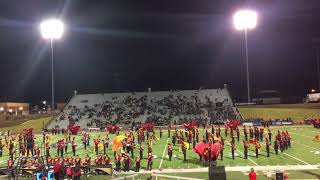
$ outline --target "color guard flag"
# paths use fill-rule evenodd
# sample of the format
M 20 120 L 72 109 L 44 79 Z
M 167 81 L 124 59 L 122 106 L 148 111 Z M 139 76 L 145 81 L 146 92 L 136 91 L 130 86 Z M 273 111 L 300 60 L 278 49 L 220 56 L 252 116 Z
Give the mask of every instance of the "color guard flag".
M 113 151 L 117 151 L 118 149 L 122 147 L 122 140 L 127 138 L 127 137 L 123 135 L 118 135 L 120 136 L 117 136 L 113 139 L 112 144 L 112 149 Z

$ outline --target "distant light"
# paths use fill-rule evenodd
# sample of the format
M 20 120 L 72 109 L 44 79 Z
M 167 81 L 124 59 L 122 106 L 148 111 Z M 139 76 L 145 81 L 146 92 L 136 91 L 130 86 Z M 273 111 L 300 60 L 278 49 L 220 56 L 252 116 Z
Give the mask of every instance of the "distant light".
M 22 111 L 23 109 L 23 107 L 19 107 L 19 110 Z
M 312 94 L 313 93 L 317 91 L 315 89 L 311 89 Z
M 235 28 L 238 30 L 252 29 L 256 27 L 257 23 L 257 18 L 258 16 L 256 12 L 252 10 L 241 10 L 237 12 L 236 12 L 233 17 L 233 20 Z
M 64 25 L 62 21 L 58 19 L 53 18 L 44 21 L 40 23 L 40 28 L 41 34 L 44 39 L 60 39 L 62 37 L 64 30 Z
M 45 108 L 42 109 L 45 110 Z
M 11 109 L 9 109 L 9 112 L 12 113 L 14 111 Z
M 45 105 L 46 105 L 46 101 L 41 102 Z
M 0 107 L 0 111 L 4 111 L 4 108 L 2 107 Z

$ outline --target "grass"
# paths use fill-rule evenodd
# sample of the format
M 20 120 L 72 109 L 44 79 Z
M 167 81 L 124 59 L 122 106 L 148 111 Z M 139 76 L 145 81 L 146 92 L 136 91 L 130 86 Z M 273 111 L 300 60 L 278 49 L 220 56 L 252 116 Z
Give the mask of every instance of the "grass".
M 245 119 L 254 118 L 263 118 L 264 120 L 275 119 L 284 119 L 289 117 L 293 119 L 294 121 L 299 122 L 297 121 L 302 121 L 307 118 L 320 118 L 320 109 L 314 108 L 299 108 L 293 107 L 295 108 L 277 107 L 274 108 L 270 107 L 261 107 L 257 106 L 255 107 L 238 107 L 239 110 L 241 114 Z
M 320 151 L 320 143 L 313 141 L 314 136 L 320 133 L 320 129 L 315 129 L 310 126 L 304 127 L 281 127 L 280 130 L 288 130 L 292 137 L 292 148 L 286 151 L 287 154 L 298 158 L 310 164 L 315 164 L 319 163 L 320 154 L 316 154 L 311 151 Z M 244 138 L 242 134 L 239 142 L 235 143 L 238 151 L 236 156 L 236 160 L 231 160 L 231 149 L 227 142 L 224 151 L 224 161 L 218 160 L 218 165 L 231 166 L 251 166 L 255 165 L 252 161 L 253 161 L 259 165 L 290 165 L 305 164 L 300 161 L 290 157 L 282 153 L 276 155 L 271 151 L 271 157 L 267 159 L 265 149 L 263 144 L 260 153 L 260 158 L 255 159 L 253 150 L 249 151 L 251 161 L 247 160 L 242 158 L 243 146 L 242 141 Z M 171 161 L 168 160 L 166 150 L 165 152 L 161 168 L 194 168 L 201 167 L 202 165 L 197 154 L 191 150 L 187 151 L 187 161 L 183 161 L 183 157 L 181 152 L 179 152 L 179 148 L 177 144 L 173 149 L 173 155 L 177 156 Z M 158 141 L 153 141 L 153 155 L 155 155 L 153 166 L 154 169 L 158 169 L 160 164 L 167 139 L 167 132 L 164 132 L 163 137 Z M 81 158 L 88 154 L 94 157 L 92 142 L 90 142 L 90 146 L 85 150 L 81 143 L 81 135 L 76 136 L 76 141 L 78 145 L 77 153 Z M 91 141 L 96 138 L 104 138 L 106 133 L 91 133 Z M 41 147 L 42 144 L 42 135 L 36 135 L 36 144 Z M 50 144 L 54 145 L 57 139 L 64 137 L 61 135 L 52 136 Z M 6 161 L 8 157 L 8 151 L 4 150 L 4 157 L 0 158 L 0 161 Z M 106 153 L 113 159 L 113 153 L 110 146 Z M 144 158 L 146 158 L 147 149 L 146 141 L 143 145 L 145 149 L 144 154 Z M 50 152 L 52 156 L 56 156 L 56 149 L 52 148 Z M 279 128 L 273 126 L 272 130 L 274 135 Z M 72 156 L 71 149 L 69 145 L 67 156 Z M 146 167 L 147 163 L 145 159 L 142 162 L 142 167 Z M 136 156 L 140 153 L 137 147 L 134 152 Z M 204 134 L 204 130 L 200 130 L 200 138 Z M 109 136 L 111 141 L 115 135 L 110 134 Z M 228 142 L 230 140 L 230 136 L 225 138 Z M 157 137 L 160 133 L 156 133 Z M 303 134 L 299 133 L 303 132 Z
M 224 152 L 224 161 L 218 160 L 218 165 L 229 166 L 253 166 L 257 164 L 261 166 L 274 165 L 300 165 L 311 164 L 313 165 L 319 163 L 320 154 L 315 152 L 320 150 L 320 142 L 313 141 L 313 137 L 317 134 L 320 134 L 320 129 L 315 129 L 310 126 L 297 127 L 293 126 L 288 126 L 284 127 L 271 127 L 274 135 L 278 129 L 283 130 L 288 130 L 292 138 L 292 148 L 278 155 L 271 151 L 271 157 L 267 158 L 264 144 L 262 142 L 262 147 L 259 153 L 259 158 L 254 158 L 254 150 L 249 150 L 250 160 L 243 159 L 242 153 L 243 151 L 243 144 L 241 143 L 244 138 L 241 130 L 241 135 L 240 142 L 236 142 L 237 150 L 236 159 L 232 161 L 230 146 L 226 144 Z M 163 160 L 162 157 L 167 139 L 167 132 L 164 130 L 163 137 L 158 141 L 153 141 L 153 155 L 157 157 L 154 158 L 153 169 L 159 169 L 161 160 L 164 161 L 160 167 L 165 169 L 174 168 L 185 168 L 185 169 L 202 167 L 203 165 L 199 160 L 198 155 L 191 150 L 187 151 L 187 161 L 183 161 L 183 157 L 177 145 L 172 149 L 174 149 L 173 153 L 176 157 L 170 162 L 166 156 L 167 152 L 165 151 Z M 85 150 L 80 141 L 81 137 L 80 135 L 75 136 L 77 144 L 78 144 L 77 153 L 81 158 L 88 154 L 92 157 L 92 162 L 95 157 L 92 145 L 92 140 L 99 137 L 104 138 L 106 134 L 104 131 L 99 133 L 91 133 L 91 138 L 90 147 Z M 300 176 L 307 179 L 310 177 L 315 178 L 319 178 L 319 171 L 311 172 L 313 171 L 298 172 L 293 171 L 294 175 L 295 179 Z M 207 179 L 207 173 L 184 173 L 182 174 L 176 173 L 171 174 L 172 175 Z M 240 172 L 228 172 L 228 179 L 247 179 L 247 176 Z M 8 151 L 4 150 L 4 155 L 0 160 L 0 165 L 5 166 L 8 158 Z M 108 176 L 91 176 L 87 178 L 83 177 L 82 179 L 106 179 L 111 178 Z M 36 142 L 38 146 L 42 145 L 42 135 L 36 135 Z M 63 138 L 63 135 L 54 135 L 51 142 L 52 146 L 59 138 Z M 137 176 L 135 179 L 145 179 L 150 174 L 146 174 Z M 111 147 L 109 147 L 107 153 L 111 158 L 114 163 Z M 145 158 L 141 163 L 142 168 L 146 168 L 147 162 Z M 24 129 L 26 126 L 35 127 L 35 123 L 23 124 Z M 65 156 L 72 156 L 71 152 L 71 148 L 69 145 L 68 152 Z M 56 155 L 56 149 L 52 148 L 51 152 L 52 157 Z M 145 149 L 144 156 L 146 158 L 146 141 L 143 145 Z M 204 134 L 204 130 L 200 130 L 200 138 Z M 115 136 L 111 133 L 109 136 L 111 141 Z M 135 155 L 139 154 L 137 147 L 135 150 Z M 225 138 L 228 142 L 230 140 L 230 136 Z M 157 131 L 155 136 L 159 136 L 159 132 Z M 257 179 L 264 179 L 261 171 L 261 178 Z M 124 134 L 123 130 L 120 134 Z M 42 125 L 41 120 L 39 125 Z
M 47 118 L 42 118 L 33 120 L 29 120 L 15 126 L 3 127 L 0 128 L 0 132 L 7 132 L 9 130 L 13 132 L 22 132 L 23 129 L 29 128 L 33 128 L 35 133 L 40 133 L 42 131 L 43 125 L 45 125 L 50 121 L 52 117 L 45 117 Z

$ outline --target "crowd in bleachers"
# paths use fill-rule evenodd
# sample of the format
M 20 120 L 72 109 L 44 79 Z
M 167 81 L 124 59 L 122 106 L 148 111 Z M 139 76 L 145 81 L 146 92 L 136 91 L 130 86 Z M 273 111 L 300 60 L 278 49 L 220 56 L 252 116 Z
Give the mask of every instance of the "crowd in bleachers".
M 209 123 L 222 123 L 227 120 L 237 119 L 238 115 L 233 105 L 230 97 L 226 89 L 211 89 L 207 90 L 168 91 L 159 92 L 131 93 L 104 94 L 90 95 L 78 95 L 72 98 L 59 120 L 61 121 L 69 119 L 76 122 L 85 121 L 85 123 L 81 126 L 94 127 L 103 127 L 107 124 L 131 124 L 133 121 L 138 122 L 151 122 L 157 125 L 166 125 L 175 123 L 180 124 L 192 120 L 200 121 L 204 120 Z

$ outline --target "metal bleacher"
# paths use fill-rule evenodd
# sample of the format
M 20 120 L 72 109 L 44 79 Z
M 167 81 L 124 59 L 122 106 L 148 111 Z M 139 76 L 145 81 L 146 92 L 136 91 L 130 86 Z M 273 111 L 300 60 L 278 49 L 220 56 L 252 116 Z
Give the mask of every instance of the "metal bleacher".
M 223 88 L 224 89 L 208 89 L 192 90 L 170 91 L 156 91 L 124 93 L 112 93 L 90 94 L 79 94 L 73 96 L 65 107 L 63 113 L 59 115 L 55 121 L 48 125 L 48 129 L 54 128 L 57 124 L 61 128 L 67 128 L 69 123 L 66 117 L 71 117 L 77 119 L 77 124 L 81 126 L 81 128 L 87 128 L 87 123 L 93 120 L 98 120 L 104 122 L 108 121 L 105 118 L 98 115 L 102 111 L 104 106 L 109 105 L 113 108 L 122 108 L 125 113 L 132 111 L 140 111 L 142 106 L 141 103 L 151 109 L 145 111 L 136 118 L 131 118 L 130 121 L 143 122 L 151 115 L 162 117 L 168 117 L 170 113 L 160 113 L 160 110 L 168 111 L 168 106 L 164 105 L 161 101 L 172 101 L 177 102 L 181 101 L 191 104 L 196 104 L 195 96 L 197 99 L 198 103 L 206 103 L 209 98 L 212 103 L 221 103 L 225 106 L 231 108 L 238 117 L 239 114 L 234 107 L 231 98 L 227 89 Z M 203 114 L 196 114 L 203 117 L 208 116 L 207 109 L 203 108 Z M 191 115 L 180 115 L 178 116 L 173 116 L 172 119 L 177 119 L 183 117 L 188 117 Z M 117 119 L 117 115 L 112 115 L 111 120 Z M 65 118 L 60 118 L 61 116 L 65 116 Z M 141 99 L 145 99 L 142 102 Z

